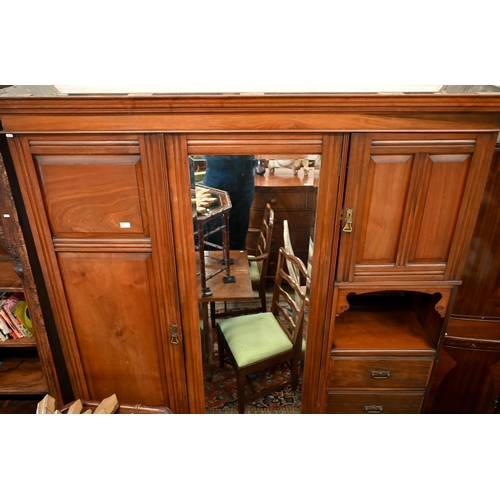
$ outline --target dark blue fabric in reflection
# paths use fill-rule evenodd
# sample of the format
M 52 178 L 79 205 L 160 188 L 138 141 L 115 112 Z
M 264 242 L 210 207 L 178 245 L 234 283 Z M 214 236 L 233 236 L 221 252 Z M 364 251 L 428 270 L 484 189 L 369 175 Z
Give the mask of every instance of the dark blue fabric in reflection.
M 255 190 L 254 175 L 255 160 L 253 155 L 231 155 L 229 156 L 206 156 L 206 174 L 203 183 L 204 185 L 225 191 L 229 194 L 232 206 L 229 219 L 230 248 L 234 250 L 244 250 L 246 237 L 248 230 L 250 218 L 250 210 L 254 197 Z M 213 242 L 222 245 L 222 236 L 219 232 Z

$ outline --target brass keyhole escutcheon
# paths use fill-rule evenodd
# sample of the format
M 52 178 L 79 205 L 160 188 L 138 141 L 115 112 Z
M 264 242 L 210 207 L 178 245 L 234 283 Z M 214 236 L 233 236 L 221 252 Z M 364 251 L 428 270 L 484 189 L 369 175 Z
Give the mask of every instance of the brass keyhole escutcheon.
M 343 232 L 351 233 L 353 229 L 352 222 L 353 224 L 353 208 L 346 208 L 345 211 L 345 224 L 343 228 Z

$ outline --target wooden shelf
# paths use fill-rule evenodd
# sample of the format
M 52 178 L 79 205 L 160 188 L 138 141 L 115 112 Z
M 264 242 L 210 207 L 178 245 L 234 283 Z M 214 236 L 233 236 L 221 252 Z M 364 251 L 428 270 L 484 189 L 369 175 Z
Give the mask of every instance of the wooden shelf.
M 5 340 L 7 341 L 0 341 L 0 349 L 5 348 L 18 348 L 31 347 L 35 348 L 37 344 L 36 345 L 36 340 L 34 337 L 28 338 L 30 337 L 22 337 L 24 338 Z M 0 357 L 1 359 L 1 354 Z
M 48 390 L 43 374 L 40 361 L 37 357 L 22 356 L 11 356 L 5 357 L 0 355 L 0 394 L 4 395 L 9 394 L 46 394 Z
M 435 348 L 413 311 L 405 305 L 400 303 L 386 304 L 375 303 L 373 304 L 363 304 L 351 305 L 351 308 L 336 318 L 335 327 L 335 335 L 333 345 L 337 355 L 339 350 L 358 353 L 365 350 L 376 351 L 402 351 L 409 356 L 416 353 L 429 354 L 435 354 Z

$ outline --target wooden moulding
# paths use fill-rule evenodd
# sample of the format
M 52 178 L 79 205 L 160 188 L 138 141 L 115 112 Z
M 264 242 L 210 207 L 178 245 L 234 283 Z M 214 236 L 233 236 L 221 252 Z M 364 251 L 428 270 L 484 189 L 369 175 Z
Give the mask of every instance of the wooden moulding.
M 393 130 L 423 131 L 496 130 L 500 129 L 500 95 L 469 95 L 417 94 L 410 95 L 366 94 L 284 94 L 259 96 L 237 95 L 212 96 L 208 95 L 110 96 L 55 96 L 46 98 L 9 95 L 0 99 L 0 117 L 5 133 L 38 132 L 124 132 L 168 132 L 183 133 L 211 131 L 224 132 L 248 131 L 259 132 L 273 131 L 294 132 L 374 130 L 386 131 Z

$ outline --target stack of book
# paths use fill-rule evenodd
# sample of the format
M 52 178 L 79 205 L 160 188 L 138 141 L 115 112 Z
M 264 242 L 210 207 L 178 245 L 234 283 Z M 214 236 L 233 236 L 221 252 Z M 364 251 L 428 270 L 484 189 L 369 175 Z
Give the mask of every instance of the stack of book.
M 33 337 L 33 330 L 26 302 L 24 298 L 24 294 L 20 292 L 12 293 L 8 292 L 0 293 L 0 341 L 4 341 L 24 337 Z

